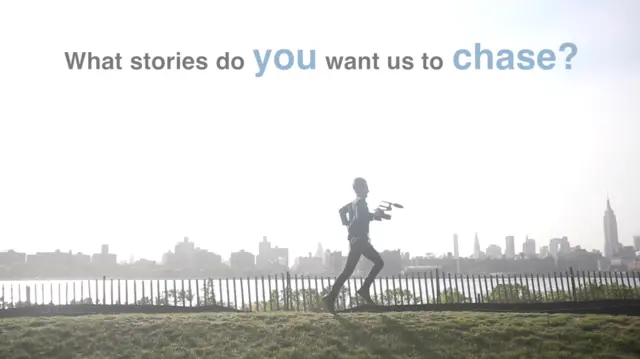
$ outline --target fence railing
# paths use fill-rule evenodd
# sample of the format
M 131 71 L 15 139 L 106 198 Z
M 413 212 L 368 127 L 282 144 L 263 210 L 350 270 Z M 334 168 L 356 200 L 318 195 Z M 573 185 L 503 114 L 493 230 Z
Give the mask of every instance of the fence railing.
M 328 292 L 335 281 L 335 277 L 306 276 L 284 273 L 280 275 L 241 278 L 129 280 L 108 279 L 69 281 L 41 281 L 1 282 L 0 309 L 7 309 L 38 305 L 64 305 L 87 304 L 112 305 L 148 305 L 194 307 L 215 305 L 250 311 L 322 311 L 321 298 Z M 378 278 L 371 287 L 371 297 L 380 305 L 459 303 L 500 303 L 578 301 L 612 299 L 640 299 L 640 272 L 587 272 L 570 270 L 563 272 L 532 274 L 464 275 L 441 272 L 437 270 L 407 275 Z M 336 309 L 348 309 L 362 304 L 362 299 L 355 295 L 364 278 L 351 278 L 344 285 L 337 300 Z

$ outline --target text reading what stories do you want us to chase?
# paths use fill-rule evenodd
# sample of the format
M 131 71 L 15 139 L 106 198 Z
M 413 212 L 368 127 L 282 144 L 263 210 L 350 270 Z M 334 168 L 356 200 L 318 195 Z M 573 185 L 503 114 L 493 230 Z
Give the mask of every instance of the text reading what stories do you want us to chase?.
M 503 49 L 495 51 L 483 48 L 478 42 L 472 49 L 458 49 L 451 57 L 453 67 L 458 70 L 532 70 L 538 68 L 542 70 L 550 70 L 555 68 L 559 61 L 559 55 L 551 49 L 544 49 L 537 51 L 526 49 L 513 50 Z M 425 52 L 416 57 L 409 55 L 393 55 L 381 56 L 375 52 L 369 55 L 323 56 L 327 70 L 411 70 L 415 69 L 430 70 L 440 70 L 445 66 L 445 62 L 441 56 L 431 56 Z M 263 77 L 268 71 L 287 71 L 292 69 L 305 70 L 318 70 L 317 50 L 290 50 L 286 49 L 268 50 L 253 50 L 252 62 L 256 77 Z M 129 66 L 130 70 L 205 70 L 210 69 L 209 58 L 205 56 L 186 56 L 177 51 L 175 55 L 167 56 L 152 55 L 148 53 L 129 57 Z M 97 55 L 91 52 L 65 52 L 67 67 L 71 70 L 123 70 L 123 57 L 119 52 L 114 55 Z M 213 58 L 213 68 L 220 70 L 245 70 L 246 61 L 244 57 L 227 52 Z M 564 69 L 571 70 L 571 61 L 577 52 L 577 47 L 570 43 L 564 43 L 560 48 L 560 53 L 568 52 L 564 58 Z

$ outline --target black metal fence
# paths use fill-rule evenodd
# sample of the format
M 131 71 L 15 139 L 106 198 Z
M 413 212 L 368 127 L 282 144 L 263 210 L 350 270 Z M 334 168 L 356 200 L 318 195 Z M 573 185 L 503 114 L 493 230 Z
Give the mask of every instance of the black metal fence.
M 63 305 L 86 304 L 113 305 L 147 305 L 191 307 L 198 306 L 222 306 L 249 311 L 322 311 L 321 298 L 328 292 L 336 277 L 307 276 L 284 273 L 273 276 L 233 278 L 132 280 L 107 279 L 70 281 L 41 281 L 1 282 L 0 309 L 8 309 L 38 305 Z M 379 305 L 462 303 L 500 303 L 581 301 L 611 299 L 640 299 L 640 272 L 587 272 L 570 270 L 563 272 L 528 274 L 464 275 L 434 271 L 378 278 L 371 288 L 371 295 Z M 362 304 L 362 299 L 356 295 L 356 291 L 363 282 L 363 278 L 350 278 L 342 289 L 337 301 L 336 309 L 348 309 Z

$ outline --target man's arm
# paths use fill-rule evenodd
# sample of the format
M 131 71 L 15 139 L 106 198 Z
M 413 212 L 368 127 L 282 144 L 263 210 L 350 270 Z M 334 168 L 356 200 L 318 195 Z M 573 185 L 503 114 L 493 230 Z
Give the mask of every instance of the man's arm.
M 349 220 L 347 216 L 348 211 L 349 213 L 349 208 L 351 204 L 352 203 L 349 203 L 347 204 L 341 208 L 340 208 L 339 212 L 342 224 L 346 226 L 350 225 L 349 224 Z

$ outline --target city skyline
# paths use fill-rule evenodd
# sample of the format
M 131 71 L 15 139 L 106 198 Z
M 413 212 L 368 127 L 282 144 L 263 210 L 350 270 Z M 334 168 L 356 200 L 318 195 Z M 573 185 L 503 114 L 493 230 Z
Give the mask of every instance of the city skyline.
M 347 258 L 341 250 L 324 249 L 322 243 L 318 243 L 314 254 L 310 251 L 304 255 L 291 258 L 289 248 L 276 246 L 264 236 L 258 244 L 258 252 L 242 249 L 230 253 L 227 259 L 210 249 L 198 246 L 187 237 L 163 254 L 161 261 L 145 258 L 118 261 L 117 255 L 109 252 L 109 244 L 102 244 L 99 252 L 92 255 L 57 250 L 53 252 L 22 253 L 14 251 L 0 252 L 0 278 L 10 279 L 80 277 L 123 275 L 127 277 L 146 277 L 161 273 L 165 276 L 181 276 L 187 274 L 210 276 L 261 276 L 280 273 L 285 271 L 308 276 L 340 273 Z M 477 231 L 474 235 L 473 254 L 467 258 L 459 256 L 459 236 L 454 232 L 452 243 L 453 251 L 439 254 L 430 252 L 416 254 L 397 249 L 379 251 L 385 265 L 382 271 L 388 275 L 413 274 L 435 269 L 463 272 L 499 272 L 521 270 L 531 273 L 554 269 L 561 271 L 569 267 L 579 270 L 640 270 L 640 237 L 634 235 L 632 247 L 619 242 L 616 216 L 608 197 L 603 218 L 604 251 L 572 246 L 567 236 L 551 238 L 547 246 L 526 235 L 521 252 L 515 252 L 515 236 L 506 236 L 504 241 L 505 249 L 494 243 L 488 245 L 483 252 Z M 372 262 L 360 259 L 355 270 L 361 274 L 371 270 Z
M 0 280 L 67 279 L 86 279 L 98 276 L 145 279 L 159 275 L 168 278 L 181 278 L 185 276 L 218 277 L 251 277 L 280 274 L 286 271 L 291 273 L 310 276 L 319 275 L 335 275 L 341 271 L 347 256 L 341 251 L 324 250 L 322 244 L 318 244 L 315 254 L 294 258 L 292 266 L 288 248 L 275 247 L 265 236 L 258 244 L 258 252 L 241 250 L 233 253 L 225 261 L 220 255 L 198 246 L 186 237 L 165 253 L 160 262 L 143 258 L 117 261 L 117 255 L 110 253 L 108 244 L 102 244 L 99 253 L 88 254 L 57 251 L 31 254 L 15 252 L 0 252 Z M 513 237 L 508 235 L 505 239 L 506 252 L 497 244 L 490 244 L 485 251 L 479 250 L 479 240 L 476 235 L 474 255 L 466 258 L 456 255 L 457 235 L 453 234 L 453 251 L 442 255 L 406 253 L 402 249 L 380 251 L 385 264 L 384 275 L 417 274 L 437 269 L 458 273 L 495 273 L 521 271 L 532 273 L 563 271 L 569 268 L 583 271 L 640 270 L 640 242 L 635 247 L 618 244 L 607 258 L 599 251 L 572 246 L 567 237 L 550 239 L 549 245 L 541 245 L 538 252 L 535 239 L 527 238 L 520 253 L 512 254 Z M 368 272 L 373 264 L 366 260 L 360 260 L 355 271 L 361 275 Z
M 455 257 L 468 258 L 478 258 L 478 256 L 492 246 L 498 246 L 504 253 L 507 257 L 516 255 L 520 253 L 525 253 L 525 247 L 528 240 L 532 239 L 535 253 L 539 253 L 545 245 L 548 251 L 553 245 L 553 241 L 559 238 L 563 238 L 566 240 L 568 236 L 553 237 L 548 240 L 531 238 L 527 234 L 521 243 L 520 250 L 518 250 L 517 236 L 509 235 L 503 237 L 502 242 L 497 239 L 489 239 L 484 247 L 480 240 L 478 232 L 474 232 L 473 237 L 473 246 L 469 251 L 465 251 L 464 246 L 462 246 L 462 253 L 470 253 L 467 255 L 460 255 L 460 235 L 455 231 L 451 248 L 442 252 L 430 251 L 427 246 L 419 255 L 423 255 L 429 253 L 433 253 L 437 255 L 445 255 L 451 252 Z M 640 235 L 632 235 L 629 241 L 619 240 L 617 228 L 618 224 L 608 196 L 606 202 L 606 207 L 603 222 L 604 235 L 601 248 L 595 247 L 591 248 L 578 245 L 588 250 L 595 250 L 601 252 L 606 258 L 610 258 L 614 254 L 607 252 L 613 250 L 606 246 L 611 241 L 610 237 L 614 239 L 614 245 L 620 244 L 624 246 L 634 246 L 640 242 Z M 124 262 L 123 258 L 141 258 L 160 262 L 166 253 L 164 251 L 159 258 L 144 255 L 144 254 L 137 255 L 130 253 L 115 253 L 121 260 L 118 262 Z M 288 265 L 290 265 L 293 259 L 299 257 L 306 257 L 307 253 L 315 252 L 317 257 L 319 247 L 315 250 L 307 249 L 300 249 L 292 251 L 287 246 L 287 250 L 296 255 L 288 257 L 290 258 Z M 228 259 L 233 252 L 244 251 L 253 253 L 253 248 L 238 248 L 229 252 L 225 257 L 225 253 L 216 252 L 214 248 L 203 248 L 223 257 Z M 72 251 L 74 253 L 86 254 L 88 252 L 78 251 L 71 249 L 64 250 L 60 248 L 56 248 L 53 250 L 38 250 L 32 253 L 41 252 L 53 252 L 57 251 L 64 252 Z M 18 247 L 15 248 L 3 248 L 2 252 L 11 251 L 28 253 L 28 251 L 23 251 Z M 331 249 L 337 251 L 344 251 L 346 248 L 339 248 Z M 400 248 L 385 247 L 385 249 L 395 250 Z M 323 244 L 321 241 L 316 244 L 322 248 Z M 108 248 L 109 244 L 100 244 Z M 263 240 L 266 240 L 267 236 L 262 236 Z M 183 238 L 189 238 L 187 235 Z
M 396 247 L 392 250 L 399 250 L 403 253 L 410 253 L 415 256 L 423 256 L 429 254 L 440 256 L 451 255 L 455 258 L 467 258 L 480 259 L 486 257 L 499 258 L 497 257 L 513 258 L 518 255 L 522 254 L 526 257 L 537 256 L 535 255 L 557 257 L 560 252 L 567 253 L 572 246 L 567 236 L 555 237 L 548 240 L 537 240 L 526 235 L 519 252 L 516 248 L 516 237 L 511 235 L 505 236 L 502 244 L 491 240 L 484 248 L 481 243 L 479 235 L 475 231 L 472 253 L 467 256 L 460 256 L 459 237 L 458 233 L 454 233 L 451 250 L 442 253 L 438 253 L 427 250 L 419 253 L 412 253 Z M 640 235 L 634 235 L 629 244 L 619 240 L 617 233 L 617 225 L 616 217 L 609 198 L 607 198 L 603 223 L 604 235 L 602 248 L 588 248 L 578 245 L 576 246 L 589 251 L 600 252 L 604 258 L 611 259 L 617 255 L 618 247 L 630 246 L 634 247 L 636 251 L 640 251 Z M 231 252 L 226 258 L 227 262 L 235 253 L 246 252 L 251 254 L 272 251 L 284 251 L 282 256 L 287 258 L 283 264 L 290 267 L 299 258 L 312 257 L 310 249 L 305 255 L 290 256 L 290 248 L 277 246 L 271 247 L 274 243 L 267 240 L 268 236 L 263 236 L 257 247 L 257 251 L 245 248 L 240 248 Z M 211 248 L 194 247 L 195 242 L 189 241 L 189 237 L 185 236 L 182 241 L 176 244 L 176 254 L 181 245 L 187 244 L 193 250 L 203 250 L 221 257 L 224 263 L 225 257 Z M 166 256 L 174 253 L 170 250 L 162 254 L 160 259 L 142 256 L 137 259 L 148 260 L 163 263 L 167 262 Z M 54 251 L 41 251 L 25 254 L 48 253 L 56 252 L 80 254 L 88 254 L 71 249 L 67 251 L 58 248 Z M 323 248 L 322 242 L 318 242 L 313 257 L 324 257 L 326 252 Z M 109 251 L 109 244 L 102 244 L 100 253 L 93 255 L 115 255 Z M 340 252 L 344 250 L 340 248 L 326 250 L 333 252 Z M 132 261 L 120 259 L 117 263 L 129 263 Z M 22 252 L 14 248 L 2 251 Z M 261 261 L 256 256 L 256 264 Z M 128 258 L 135 258 L 131 254 Z M 122 258 L 123 256 L 115 254 Z

